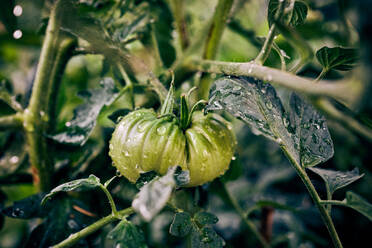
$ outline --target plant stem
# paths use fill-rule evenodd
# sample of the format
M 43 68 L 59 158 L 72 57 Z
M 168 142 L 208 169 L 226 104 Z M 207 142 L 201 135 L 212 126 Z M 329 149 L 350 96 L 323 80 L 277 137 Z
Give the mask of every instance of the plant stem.
M 275 38 L 277 26 L 276 23 L 272 23 L 267 36 L 265 40 L 264 44 L 261 49 L 255 60 L 255 62 L 262 65 L 265 62 L 269 55 Z M 278 11 L 276 12 L 275 17 L 276 21 L 277 19 L 279 22 L 283 15 L 285 6 L 284 1 L 279 1 Z
M 14 114 L 0 117 L 0 131 L 10 129 L 22 129 L 23 123 L 23 114 L 19 112 Z
M 100 187 L 105 194 L 109 201 L 110 207 L 111 205 L 112 215 L 113 215 L 117 217 L 119 216 L 118 213 L 115 203 L 110 193 L 104 185 L 100 184 Z
M 323 78 L 328 71 L 327 70 L 323 68 L 321 72 L 318 76 L 314 81 L 314 82 L 318 82 L 319 80 L 323 79 Z
M 248 219 L 247 218 L 244 212 L 240 206 L 239 205 L 237 201 L 228 190 L 225 184 L 225 183 L 220 181 L 219 183 L 221 188 L 228 199 L 230 203 L 241 218 L 248 228 L 250 232 L 254 235 L 259 242 L 261 246 L 266 248 L 271 247 L 257 229 L 255 225 Z
M 233 0 L 219 0 L 215 10 L 211 25 L 209 29 L 207 38 L 206 38 L 203 56 L 204 59 L 211 59 L 211 60 L 215 59 L 222 36 L 233 2 Z M 210 85 L 211 85 L 212 81 L 211 77 L 209 75 L 205 75 L 201 79 L 199 92 L 200 98 L 205 99 L 208 97 Z
M 355 132 L 362 136 L 370 141 L 372 141 L 372 129 L 360 123 L 352 117 L 345 114 L 336 108 L 326 99 L 318 99 L 313 101 L 314 105 L 323 112 L 330 118 L 335 120 L 339 122 L 343 125 L 350 130 Z
M 76 40 L 66 37 L 60 29 L 61 22 L 66 13 L 63 7 L 63 1 L 57 1 L 52 9 L 42 49 L 35 78 L 29 105 L 24 114 L 24 124 L 29 150 L 30 162 L 35 172 L 34 177 L 34 182 L 40 191 L 47 191 L 52 187 L 51 178 L 53 170 L 53 162 L 48 150 L 47 138 L 44 136 L 53 126 L 54 118 L 54 109 L 56 98 L 56 94 L 61 78 L 61 73 L 64 69 L 68 59 L 76 44 Z
M 206 60 L 200 60 L 194 59 L 187 65 L 190 69 L 204 72 L 224 74 L 234 76 L 245 76 L 254 77 L 275 85 L 284 87 L 311 96 L 327 96 L 348 104 L 354 103 L 358 99 L 361 89 L 355 84 L 359 84 L 351 80 L 339 81 L 338 82 L 322 81 L 315 83 L 312 80 L 273 68 L 260 65 L 254 62 L 239 63 L 235 62 L 225 62 Z
M 343 247 L 337 233 L 332 220 L 327 210 L 323 204 L 322 206 L 322 201 L 319 196 L 314 186 L 311 181 L 306 172 L 297 162 L 290 154 L 287 150 L 285 146 L 281 146 L 282 149 L 291 163 L 293 167 L 296 171 L 299 177 L 300 177 L 308 191 L 315 204 L 319 211 L 324 223 L 325 224 L 332 239 L 333 243 L 336 248 L 341 248 Z
M 119 220 L 118 216 L 111 214 L 101 219 L 85 228 L 78 232 L 71 235 L 66 239 L 63 241 L 51 247 L 54 248 L 63 248 L 70 247 L 77 243 L 80 239 L 84 238 L 89 235 L 95 232 L 104 226 L 114 221 Z M 118 212 L 119 216 L 126 216 L 131 214 L 135 212 L 134 211 L 131 207 L 125 209 Z
M 348 206 L 344 201 L 332 200 L 322 200 L 321 199 L 320 204 L 325 205 L 335 205 L 348 207 Z
M 186 25 L 185 17 L 184 15 L 185 1 L 181 0 L 169 0 L 170 4 L 173 15 L 174 21 L 175 19 L 176 29 L 179 35 L 179 40 L 180 46 L 183 52 L 189 45 L 189 40 Z

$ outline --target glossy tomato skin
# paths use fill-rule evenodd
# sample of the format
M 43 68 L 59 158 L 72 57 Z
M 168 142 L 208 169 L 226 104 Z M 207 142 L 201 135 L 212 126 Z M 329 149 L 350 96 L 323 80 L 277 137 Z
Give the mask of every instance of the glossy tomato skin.
M 176 118 L 172 117 L 165 117 L 157 118 L 156 114 L 153 110 L 145 109 L 141 109 L 132 112 L 123 118 L 118 124 L 112 136 L 110 143 L 110 155 L 113 161 L 114 166 L 127 178 L 132 182 L 136 181 L 141 173 L 154 170 L 160 174 L 165 174 L 168 168 L 178 164 L 185 170 L 189 170 L 190 174 L 190 181 L 187 186 L 196 186 L 208 182 L 221 175 L 227 170 L 234 152 L 235 144 L 235 138 L 230 126 L 224 119 L 215 114 L 209 114 L 205 116 L 200 112 L 194 112 L 190 127 L 185 130 L 180 128 Z

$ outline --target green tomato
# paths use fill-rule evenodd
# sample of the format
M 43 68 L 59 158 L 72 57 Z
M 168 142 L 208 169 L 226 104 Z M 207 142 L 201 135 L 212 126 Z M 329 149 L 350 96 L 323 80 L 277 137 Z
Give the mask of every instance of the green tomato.
M 131 182 L 135 182 L 142 172 L 155 171 L 162 175 L 166 173 L 169 167 L 177 165 L 181 166 L 183 170 L 189 170 L 190 176 L 190 183 L 186 186 L 198 186 L 210 181 L 221 175 L 223 175 L 228 168 L 235 149 L 235 137 L 228 122 L 218 115 L 213 113 L 205 115 L 199 111 L 193 113 L 190 127 L 184 130 L 180 128 L 178 121 L 175 117 L 167 116 L 158 118 L 156 113 L 151 109 L 141 109 L 132 112 L 123 118 L 117 125 L 110 142 L 110 155 L 113 161 L 113 165 Z

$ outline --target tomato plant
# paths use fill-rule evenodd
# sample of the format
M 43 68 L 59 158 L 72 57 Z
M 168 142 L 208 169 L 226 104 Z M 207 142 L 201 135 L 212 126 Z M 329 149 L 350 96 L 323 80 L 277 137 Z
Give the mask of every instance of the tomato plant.
M 188 0 L 7 0 L 2 2 L 0 16 L 0 247 L 291 247 L 363 247 L 368 244 L 372 218 L 371 170 L 372 112 L 371 42 L 370 1 L 269 0 L 265 1 L 225 0 L 202 1 Z

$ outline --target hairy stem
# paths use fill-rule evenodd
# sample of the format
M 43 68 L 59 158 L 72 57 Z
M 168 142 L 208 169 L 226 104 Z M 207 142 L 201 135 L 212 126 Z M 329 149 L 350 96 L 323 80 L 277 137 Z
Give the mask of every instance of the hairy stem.
M 228 190 L 225 184 L 225 183 L 220 181 L 219 183 L 220 188 L 221 188 L 228 199 L 229 203 L 230 203 L 241 218 L 249 230 L 256 238 L 259 242 L 261 246 L 266 248 L 270 247 L 270 246 L 265 239 L 260 233 L 257 229 L 255 225 L 248 219 L 247 218 L 243 210 L 239 205 L 237 201 L 231 194 Z
M 117 216 L 115 217 L 121 216 L 118 213 L 115 203 L 112 197 L 112 196 L 108 190 L 104 185 L 100 185 L 100 187 L 105 194 L 109 201 L 110 206 L 112 211 L 112 215 Z
M 18 113 L 10 115 L 0 117 L 0 131 L 10 129 L 22 129 L 23 121 L 23 117 L 22 113 L 18 112 Z
M 325 205 L 335 205 L 348 207 L 348 206 L 344 201 L 332 200 L 322 200 L 321 199 L 320 204 Z
M 61 22 L 66 10 L 63 5 L 64 1 L 57 1 L 51 13 L 41 53 L 28 108 L 24 111 L 24 125 L 26 133 L 29 150 L 30 161 L 34 171 L 34 184 L 42 191 L 47 191 L 52 187 L 51 180 L 51 175 L 53 171 L 53 162 L 48 150 L 47 139 L 45 135 L 53 126 L 54 118 L 54 109 L 58 87 L 61 80 L 61 75 L 70 56 L 76 44 L 76 40 L 70 38 L 65 36 L 60 29 Z
M 118 216 L 111 214 L 101 219 L 85 228 L 80 231 L 69 236 L 68 238 L 61 242 L 51 247 L 54 248 L 63 248 L 70 247 L 77 243 L 79 240 L 84 238 L 100 229 L 106 225 L 114 221 L 119 220 Z M 135 211 L 130 207 L 125 209 L 118 212 L 119 216 L 126 216 L 131 214 Z
M 187 65 L 190 69 L 198 71 L 236 76 L 245 76 L 254 77 L 275 85 L 284 87 L 311 96 L 324 96 L 331 97 L 346 104 L 352 104 L 358 99 L 361 90 L 358 83 L 351 80 L 339 81 L 338 82 L 322 81 L 315 83 L 312 80 L 289 73 L 284 71 L 260 65 L 254 62 L 239 63 L 233 62 L 225 62 L 206 60 L 200 60 L 194 59 Z
M 295 159 L 291 157 L 290 153 L 286 150 L 286 147 L 282 146 L 281 147 L 282 149 L 291 163 L 293 167 L 296 171 L 299 177 L 300 177 L 308 191 L 315 204 L 319 211 L 324 223 L 325 224 L 332 239 L 333 243 L 336 248 L 341 248 L 343 247 L 340 240 L 331 218 L 325 206 L 321 203 L 322 201 L 319 196 L 315 188 L 307 174 L 305 170 L 299 165 Z

